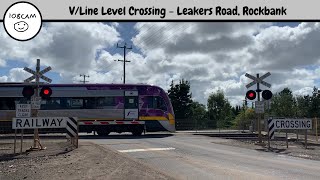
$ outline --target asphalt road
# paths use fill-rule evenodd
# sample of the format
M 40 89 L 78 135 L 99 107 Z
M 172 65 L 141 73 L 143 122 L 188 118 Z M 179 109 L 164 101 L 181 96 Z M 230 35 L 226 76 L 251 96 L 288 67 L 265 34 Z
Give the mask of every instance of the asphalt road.
M 320 179 L 320 161 L 309 160 L 282 155 L 241 148 L 213 143 L 213 138 L 210 137 L 178 133 L 176 134 L 154 134 L 142 136 L 138 138 L 128 135 L 121 136 L 117 135 L 112 135 L 105 138 L 97 138 L 97 136 L 85 136 L 79 141 L 88 141 L 93 142 L 107 149 L 112 149 L 131 157 L 139 160 L 158 170 L 178 179 L 270 179 Z

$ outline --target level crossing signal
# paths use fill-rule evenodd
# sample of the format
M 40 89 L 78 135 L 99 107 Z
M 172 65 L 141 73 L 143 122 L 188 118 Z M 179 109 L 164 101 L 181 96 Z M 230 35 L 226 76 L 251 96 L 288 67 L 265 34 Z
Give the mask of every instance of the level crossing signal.
M 262 92 L 262 96 L 264 100 L 268 100 L 271 99 L 273 94 L 272 93 L 270 90 L 265 90 Z
M 32 95 L 33 97 L 34 93 L 34 88 L 31 86 L 26 86 L 23 88 L 22 95 L 27 98 L 31 98 Z
M 40 97 L 43 99 L 49 99 L 51 97 L 52 93 L 52 89 L 50 87 L 46 86 L 44 86 L 43 88 L 42 86 L 40 93 Z M 23 88 L 22 95 L 26 98 L 31 98 L 31 96 L 33 96 L 35 92 L 34 88 L 31 86 L 26 86 Z
M 262 93 L 262 97 L 264 100 L 268 100 L 272 98 L 273 95 L 271 91 L 269 90 L 263 90 Z M 253 90 L 249 90 L 248 92 L 247 90 L 246 97 L 247 99 L 252 100 L 256 99 L 256 95 L 257 96 L 255 91 Z
M 249 90 L 248 92 L 247 90 L 246 97 L 246 98 L 250 100 L 254 100 L 256 97 L 256 92 L 253 90 Z
M 50 87 L 46 86 L 42 87 L 42 88 L 40 92 L 40 96 L 44 99 L 49 99 L 51 97 L 52 93 L 52 89 Z

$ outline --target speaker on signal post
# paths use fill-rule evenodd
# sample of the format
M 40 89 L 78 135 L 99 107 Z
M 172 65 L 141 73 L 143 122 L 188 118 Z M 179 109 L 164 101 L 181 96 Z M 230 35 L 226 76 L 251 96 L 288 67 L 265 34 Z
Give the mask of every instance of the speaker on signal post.
M 246 98 L 250 100 L 254 100 L 256 97 L 256 92 L 253 90 L 249 90 L 248 92 L 247 90 L 246 97 Z
M 268 100 L 272 98 L 273 95 L 271 91 L 269 90 L 264 90 L 262 93 L 262 97 L 264 100 Z
M 52 93 L 52 89 L 51 88 L 47 86 L 43 86 L 40 92 L 40 96 L 44 99 L 49 99 L 51 97 Z
M 34 88 L 31 86 L 26 86 L 23 88 L 22 95 L 27 98 L 31 98 L 32 95 L 33 97 L 34 93 Z

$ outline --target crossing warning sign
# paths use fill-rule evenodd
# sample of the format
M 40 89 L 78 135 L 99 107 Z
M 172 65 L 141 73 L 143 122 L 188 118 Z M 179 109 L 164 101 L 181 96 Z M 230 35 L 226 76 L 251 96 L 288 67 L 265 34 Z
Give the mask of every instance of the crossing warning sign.
M 31 115 L 31 105 L 29 104 L 17 104 L 16 107 L 16 117 L 30 117 Z
M 255 104 L 255 112 L 258 113 L 264 113 L 264 102 L 262 101 L 256 101 Z
M 12 125 L 12 129 L 25 129 L 44 128 L 65 128 L 66 126 L 66 121 L 68 117 L 31 117 L 27 118 L 13 118 Z
M 273 124 L 274 122 L 275 129 L 312 129 L 312 119 L 273 119 Z

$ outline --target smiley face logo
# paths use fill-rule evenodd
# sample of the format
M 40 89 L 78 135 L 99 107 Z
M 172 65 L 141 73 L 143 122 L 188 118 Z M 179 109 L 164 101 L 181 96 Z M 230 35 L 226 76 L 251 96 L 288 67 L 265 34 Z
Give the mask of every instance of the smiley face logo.
M 28 30 L 29 26 L 28 23 L 27 23 L 24 21 L 20 21 L 14 24 L 14 29 L 18 32 L 26 32 L 24 31 Z
M 37 7 L 31 3 L 22 1 L 23 2 L 17 2 L 11 5 L 7 10 L 4 15 L 3 21 L 4 27 L 9 36 L 16 40 L 21 41 L 27 41 L 32 39 L 33 38 L 40 32 L 42 24 L 42 17 Z

